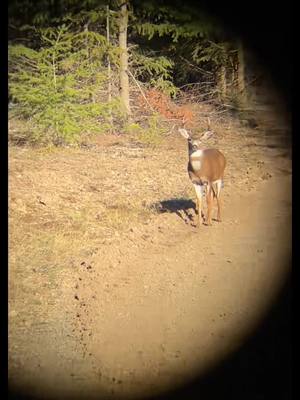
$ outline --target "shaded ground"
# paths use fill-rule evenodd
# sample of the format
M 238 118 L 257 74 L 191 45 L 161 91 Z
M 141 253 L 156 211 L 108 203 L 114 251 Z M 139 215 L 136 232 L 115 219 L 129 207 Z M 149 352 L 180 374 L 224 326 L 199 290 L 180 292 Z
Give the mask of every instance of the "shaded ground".
M 278 123 L 267 119 L 264 114 L 265 125 L 256 130 L 234 125 L 222 126 L 210 144 L 219 147 L 229 160 L 223 193 L 224 221 L 198 230 L 192 226 L 194 193 L 186 173 L 186 144 L 179 135 L 169 136 L 157 150 L 142 148 L 124 138 L 104 138 L 88 149 L 38 150 L 11 147 L 10 152 L 10 190 L 9 349 L 9 372 L 11 385 L 45 398 L 52 397 L 115 398 L 130 395 L 140 398 L 142 393 L 153 394 L 187 381 L 239 347 L 255 327 L 274 299 L 287 273 L 286 264 L 291 252 L 291 163 L 283 136 L 285 125 L 278 133 Z

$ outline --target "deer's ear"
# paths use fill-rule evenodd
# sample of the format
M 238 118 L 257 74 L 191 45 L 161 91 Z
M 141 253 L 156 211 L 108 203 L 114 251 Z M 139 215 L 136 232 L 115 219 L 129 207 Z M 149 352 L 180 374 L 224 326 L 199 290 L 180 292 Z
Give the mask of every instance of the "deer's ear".
M 187 131 L 186 129 L 180 128 L 178 130 L 181 135 L 186 139 L 189 139 L 190 137 L 190 136 Z
M 212 131 L 207 131 L 201 136 L 201 140 L 206 140 L 212 137 L 214 134 Z

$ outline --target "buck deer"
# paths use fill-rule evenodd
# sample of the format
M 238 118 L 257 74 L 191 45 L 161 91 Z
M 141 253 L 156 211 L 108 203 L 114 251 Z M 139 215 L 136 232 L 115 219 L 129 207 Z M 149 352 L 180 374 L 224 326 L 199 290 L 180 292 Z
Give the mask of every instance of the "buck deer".
M 188 141 L 188 151 L 189 157 L 188 168 L 188 172 L 190 179 L 194 186 L 197 198 L 198 223 L 201 225 L 203 221 L 202 204 L 202 197 L 206 186 L 207 213 L 206 224 L 211 226 L 211 215 L 214 197 L 216 198 L 218 207 L 217 220 L 221 222 L 221 211 L 220 194 L 223 183 L 223 179 L 226 162 L 224 155 L 218 150 L 213 148 L 205 148 L 202 144 L 202 140 L 208 139 L 213 135 L 213 131 L 208 131 L 203 134 L 199 140 L 193 140 L 190 136 L 186 129 L 179 129 L 179 133 Z

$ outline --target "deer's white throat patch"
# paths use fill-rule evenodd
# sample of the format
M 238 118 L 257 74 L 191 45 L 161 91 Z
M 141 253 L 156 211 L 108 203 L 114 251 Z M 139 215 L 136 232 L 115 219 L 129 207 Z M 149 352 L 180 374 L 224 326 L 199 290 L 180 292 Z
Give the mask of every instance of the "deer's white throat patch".
M 192 167 L 195 171 L 197 171 L 201 169 L 202 162 L 203 150 L 197 150 L 191 154 L 190 159 Z

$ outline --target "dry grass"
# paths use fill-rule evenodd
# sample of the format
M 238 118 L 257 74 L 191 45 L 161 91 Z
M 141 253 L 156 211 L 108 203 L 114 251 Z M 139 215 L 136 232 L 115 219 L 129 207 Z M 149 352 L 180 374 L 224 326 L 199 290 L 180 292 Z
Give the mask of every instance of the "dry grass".
M 10 261 L 20 263 L 43 264 L 64 263 L 67 259 L 96 251 L 103 241 L 128 230 L 133 226 L 146 222 L 154 215 L 149 206 L 154 202 L 176 194 L 176 189 L 180 191 L 180 182 L 176 182 L 177 170 L 170 176 L 168 169 L 159 169 L 158 154 L 150 154 L 154 150 L 111 146 L 101 148 L 97 147 L 92 151 L 73 149 L 36 150 L 28 148 L 11 147 L 10 152 L 9 200 L 10 206 L 9 218 L 10 238 Z M 175 160 L 169 159 L 169 168 Z

